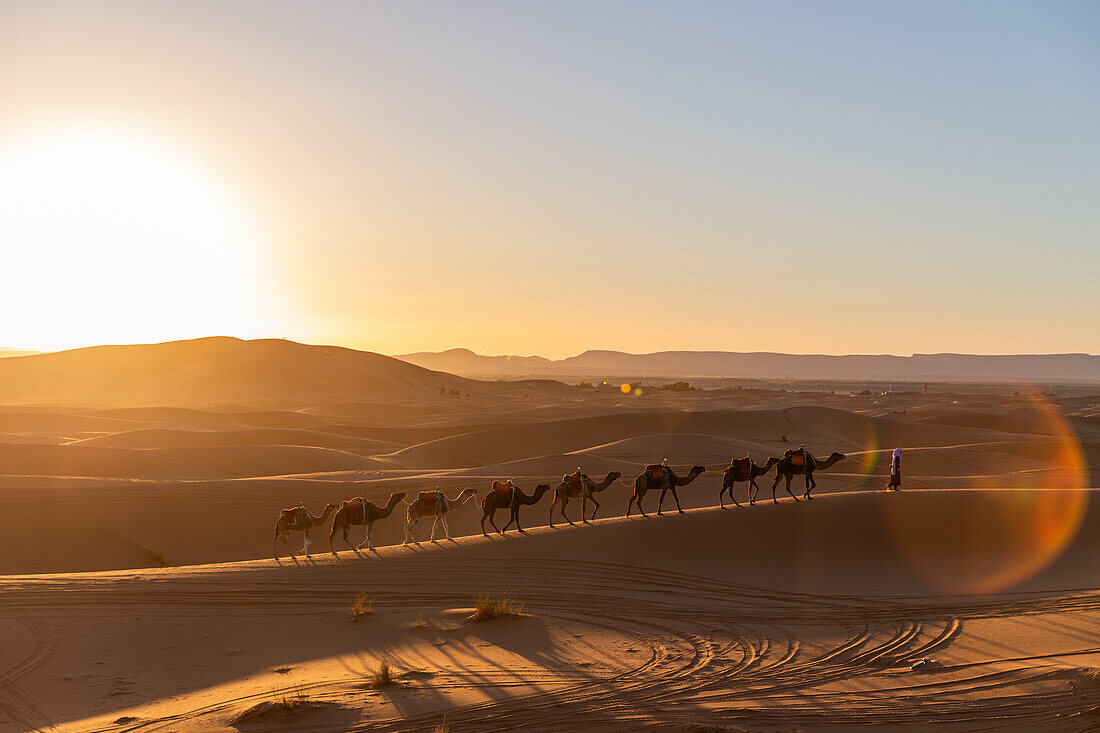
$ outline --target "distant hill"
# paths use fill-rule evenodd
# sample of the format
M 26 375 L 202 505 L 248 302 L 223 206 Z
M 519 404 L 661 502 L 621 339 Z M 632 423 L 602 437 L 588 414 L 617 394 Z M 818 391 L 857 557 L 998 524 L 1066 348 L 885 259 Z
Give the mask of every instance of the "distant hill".
M 481 382 L 431 370 L 384 355 L 333 346 L 313 346 L 285 340 L 243 340 L 226 336 L 141 345 L 101 346 L 0 360 L 0 404 L 41 403 L 108 406 L 187 405 L 230 403 L 245 405 L 288 405 L 364 401 L 405 401 L 418 398 L 443 399 L 453 395 L 484 397 L 519 392 L 565 390 L 570 389 L 555 383 L 505 383 Z
M 467 376 L 577 378 L 608 376 L 671 377 L 888 380 L 931 381 L 1032 381 L 1039 382 L 1100 383 L 1100 357 L 1086 354 L 1013 355 L 917 354 L 908 357 L 885 355 L 799 355 L 763 352 L 671 351 L 642 354 L 594 350 L 561 360 L 550 360 L 538 357 L 479 356 L 463 348 L 443 352 L 410 354 L 396 357 L 421 366 Z
M 28 356 L 43 353 L 37 351 L 17 349 L 8 347 L 0 347 L 0 358 L 16 357 L 23 356 Z

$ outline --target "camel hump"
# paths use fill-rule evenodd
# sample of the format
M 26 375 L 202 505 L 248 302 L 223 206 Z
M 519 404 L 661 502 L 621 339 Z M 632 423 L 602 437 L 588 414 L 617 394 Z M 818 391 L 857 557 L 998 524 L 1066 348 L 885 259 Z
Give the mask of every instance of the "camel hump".
M 343 502 L 349 521 L 354 523 L 363 521 L 365 517 L 365 509 L 363 501 L 353 501 L 355 500 Z
M 806 454 L 805 450 L 801 448 L 797 450 L 788 450 L 787 453 L 789 455 L 792 465 L 800 467 L 805 465 L 806 458 Z
M 306 511 L 304 506 L 297 506 L 299 507 L 285 508 L 281 511 L 281 518 L 284 524 L 287 529 L 296 529 L 300 522 L 300 512 Z
M 734 459 L 731 465 L 738 473 L 743 474 L 750 472 L 752 469 L 753 465 L 751 457 L 745 457 L 740 459 Z
M 503 481 L 495 480 L 492 487 L 493 491 L 506 495 L 510 493 L 513 487 L 513 484 L 511 480 L 507 481 Z
M 659 479 L 664 477 L 666 466 L 659 464 L 649 464 L 646 468 L 647 473 L 654 479 Z
M 418 501 L 429 506 L 435 506 L 437 499 L 437 491 L 420 491 L 418 494 Z
M 575 487 L 580 487 L 588 476 L 579 471 L 563 476 L 563 482 Z

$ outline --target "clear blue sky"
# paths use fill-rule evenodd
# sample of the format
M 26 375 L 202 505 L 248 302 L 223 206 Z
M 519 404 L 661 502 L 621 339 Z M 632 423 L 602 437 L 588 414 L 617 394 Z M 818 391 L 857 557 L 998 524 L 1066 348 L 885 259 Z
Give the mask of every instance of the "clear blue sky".
M 390 353 L 464 346 L 483 352 L 561 356 L 596 347 L 640 351 L 679 348 L 849 353 L 1100 351 L 1100 3 L 1092 2 L 752 2 L 406 2 L 0 3 L 0 147 L 44 125 L 88 119 L 174 144 L 246 197 L 260 222 L 271 335 L 341 343 Z

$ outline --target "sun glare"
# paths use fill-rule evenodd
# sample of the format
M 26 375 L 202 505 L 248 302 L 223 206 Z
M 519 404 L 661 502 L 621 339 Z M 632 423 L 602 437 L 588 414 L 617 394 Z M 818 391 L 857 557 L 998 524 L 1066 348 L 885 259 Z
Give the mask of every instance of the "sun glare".
M 0 146 L 0 242 L 4 255 L 0 302 L 4 315 L 0 340 L 6 345 L 51 349 L 106 343 L 157 341 L 220 334 L 247 336 L 269 335 L 262 293 L 265 284 L 256 226 L 239 197 L 184 155 L 160 141 L 139 135 L 100 129 L 78 129 L 39 135 Z

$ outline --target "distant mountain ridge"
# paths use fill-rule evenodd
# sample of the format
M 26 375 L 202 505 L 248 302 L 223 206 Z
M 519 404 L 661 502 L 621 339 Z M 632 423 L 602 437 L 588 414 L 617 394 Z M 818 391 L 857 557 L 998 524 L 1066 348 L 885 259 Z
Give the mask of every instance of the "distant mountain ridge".
M 603 350 L 592 350 L 558 361 L 536 356 L 480 356 L 466 349 L 452 349 L 444 352 L 422 352 L 395 357 L 423 367 L 474 377 L 518 377 L 579 378 L 602 376 L 729 378 L 833 379 L 936 381 L 1006 381 L 1100 383 L 1100 357 L 1087 354 L 977 355 L 947 353 L 904 356 L 882 355 L 802 355 L 765 352 L 670 351 L 640 354 Z

